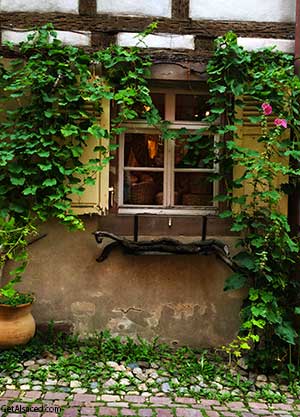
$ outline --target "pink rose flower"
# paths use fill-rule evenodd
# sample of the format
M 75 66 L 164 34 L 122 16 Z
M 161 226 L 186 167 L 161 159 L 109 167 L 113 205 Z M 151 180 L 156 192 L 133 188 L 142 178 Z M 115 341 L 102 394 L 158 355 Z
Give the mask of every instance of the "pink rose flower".
M 272 106 L 268 103 L 264 103 L 261 105 L 262 111 L 263 109 L 263 114 L 266 116 L 270 115 L 272 112 Z
M 286 119 L 281 119 L 277 118 L 274 120 L 274 124 L 277 126 L 280 126 L 284 128 L 287 128 L 287 123 Z

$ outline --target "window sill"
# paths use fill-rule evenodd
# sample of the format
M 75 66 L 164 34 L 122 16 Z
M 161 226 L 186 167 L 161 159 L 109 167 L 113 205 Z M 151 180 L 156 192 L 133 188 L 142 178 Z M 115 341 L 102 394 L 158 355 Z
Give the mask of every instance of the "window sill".
M 178 207 L 172 208 L 136 207 L 119 207 L 118 212 L 119 215 L 123 215 L 147 214 L 156 215 L 179 216 L 196 216 L 217 215 L 218 213 L 218 207 L 200 207 L 182 208 Z

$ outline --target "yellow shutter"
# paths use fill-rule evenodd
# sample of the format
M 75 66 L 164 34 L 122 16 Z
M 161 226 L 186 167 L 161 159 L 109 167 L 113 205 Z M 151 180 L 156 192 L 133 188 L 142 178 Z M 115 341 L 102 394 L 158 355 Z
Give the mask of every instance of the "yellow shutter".
M 249 117 L 254 116 L 258 116 L 260 115 L 257 109 L 257 102 L 250 97 L 244 96 L 243 100 L 245 104 L 243 108 L 237 107 L 237 118 L 243 120 L 243 126 L 237 126 L 238 139 L 236 139 L 240 146 L 261 152 L 263 151 L 263 144 L 258 142 L 257 139 L 261 134 L 261 128 L 260 124 L 254 124 L 249 121 Z M 252 193 L 251 184 L 245 180 L 243 186 L 234 190 L 234 196 L 249 195 Z M 279 204 L 279 211 L 283 214 L 287 215 L 288 209 L 288 200 L 287 196 L 283 196 Z M 233 178 L 238 179 L 243 175 L 244 169 L 242 166 L 236 165 L 233 170 Z M 288 182 L 288 177 L 278 174 L 276 182 L 276 186 L 279 188 L 281 184 Z M 269 127 L 273 126 L 273 118 L 270 118 L 268 122 Z M 285 158 L 284 162 L 281 158 L 281 162 L 288 164 L 288 158 Z M 291 133 L 287 129 L 283 137 Z M 279 161 L 279 157 L 275 157 L 273 161 Z
M 81 196 L 75 194 L 71 196 L 72 202 L 72 208 L 73 212 L 80 215 L 83 214 L 106 214 L 109 207 L 109 163 L 106 163 L 101 171 L 96 173 L 96 180 L 94 185 L 86 185 L 86 188 L 84 192 Z M 103 138 L 100 142 L 95 137 L 91 136 L 88 141 L 81 159 L 83 163 L 84 163 L 93 158 L 101 158 L 100 152 L 94 152 L 93 149 L 97 146 L 103 146 L 107 148 L 108 144 L 108 140 Z M 99 123 L 104 129 L 109 129 L 110 123 L 110 104 L 109 100 L 103 100 L 102 103 L 103 112 L 99 119 Z

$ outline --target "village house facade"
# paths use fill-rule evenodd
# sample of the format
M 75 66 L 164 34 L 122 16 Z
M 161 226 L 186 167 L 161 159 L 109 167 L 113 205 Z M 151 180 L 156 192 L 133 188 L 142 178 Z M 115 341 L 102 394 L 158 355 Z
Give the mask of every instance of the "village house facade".
M 141 122 L 137 121 L 127 125 L 126 132 L 118 138 L 118 149 L 109 165 L 99 174 L 95 185 L 88 188 L 83 196 L 73 200 L 73 210 L 85 217 L 86 231 L 71 233 L 54 222 L 42 226 L 41 232 L 48 235 L 30 247 L 30 260 L 23 286 L 36 294 L 34 313 L 38 323 L 46 323 L 52 320 L 59 326 L 66 327 L 82 334 L 108 328 L 113 334 L 151 338 L 159 336 L 161 340 L 175 346 L 185 344 L 192 346 L 218 346 L 233 339 L 239 327 L 239 312 L 243 294 L 239 291 L 223 293 L 224 282 L 231 270 L 214 255 L 204 256 L 124 255 L 120 249 L 114 249 L 102 263 L 95 261 L 109 240 L 97 245 L 92 234 L 95 230 L 105 231 L 137 240 L 165 237 L 174 238 L 186 243 L 207 236 L 223 241 L 233 254 L 236 237 L 230 230 L 229 222 L 218 217 L 218 212 L 223 209 L 212 199 L 219 191 L 218 184 L 205 181 L 209 174 L 220 169 L 217 165 L 205 166 L 202 154 L 192 167 L 181 164 L 186 151 L 184 146 L 174 141 L 162 141 L 158 133 Z M 163 118 L 170 121 L 172 129 L 187 128 L 190 132 L 204 126 L 202 120 L 209 110 L 207 103 L 209 97 L 206 83 L 205 66 L 212 51 L 214 39 L 232 29 L 238 36 L 240 44 L 249 49 L 275 45 L 281 50 L 293 54 L 295 46 L 295 0 L 255 0 L 250 2 L 246 0 L 159 0 L 50 0 L 46 2 L 18 0 L 0 0 L 0 16 L 1 42 L 10 41 L 17 43 L 25 39 L 29 30 L 49 22 L 53 23 L 61 41 L 95 51 L 114 43 L 123 46 L 134 46 L 137 42 L 136 35 L 154 21 L 158 22 L 157 30 L 146 38 L 141 47 L 152 55 L 153 63 L 150 83 L 153 100 Z M 107 102 L 101 123 L 108 128 L 113 107 Z M 287 213 L 287 202 L 283 201 L 281 210 Z M 92 140 L 86 154 L 87 159 L 93 146 Z M 1 51 L 4 57 L 8 50 L 2 45 Z

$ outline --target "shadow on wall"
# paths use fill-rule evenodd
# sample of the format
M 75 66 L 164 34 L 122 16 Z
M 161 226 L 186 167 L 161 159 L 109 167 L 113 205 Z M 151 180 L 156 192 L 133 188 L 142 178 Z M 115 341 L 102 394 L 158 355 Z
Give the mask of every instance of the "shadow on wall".
M 105 262 L 99 264 L 95 260 L 100 252 L 91 233 L 97 229 L 97 219 L 89 218 L 86 224 L 86 231 L 71 233 L 56 223 L 49 223 L 43 226 L 43 231 L 49 235 L 30 247 L 30 261 L 22 287 L 34 292 L 37 300 L 33 310 L 38 323 L 54 322 L 72 324 L 74 331 L 83 335 L 98 330 L 109 329 L 112 333 L 134 337 L 140 336 L 149 340 L 158 335 L 160 340 L 174 345 L 205 346 L 217 346 L 233 339 L 239 327 L 239 312 L 243 294 L 239 291 L 223 293 L 224 280 L 232 272 L 214 256 L 183 255 L 179 256 L 127 256 L 118 251 L 113 252 Z M 229 244 L 234 242 L 232 238 L 223 238 Z

